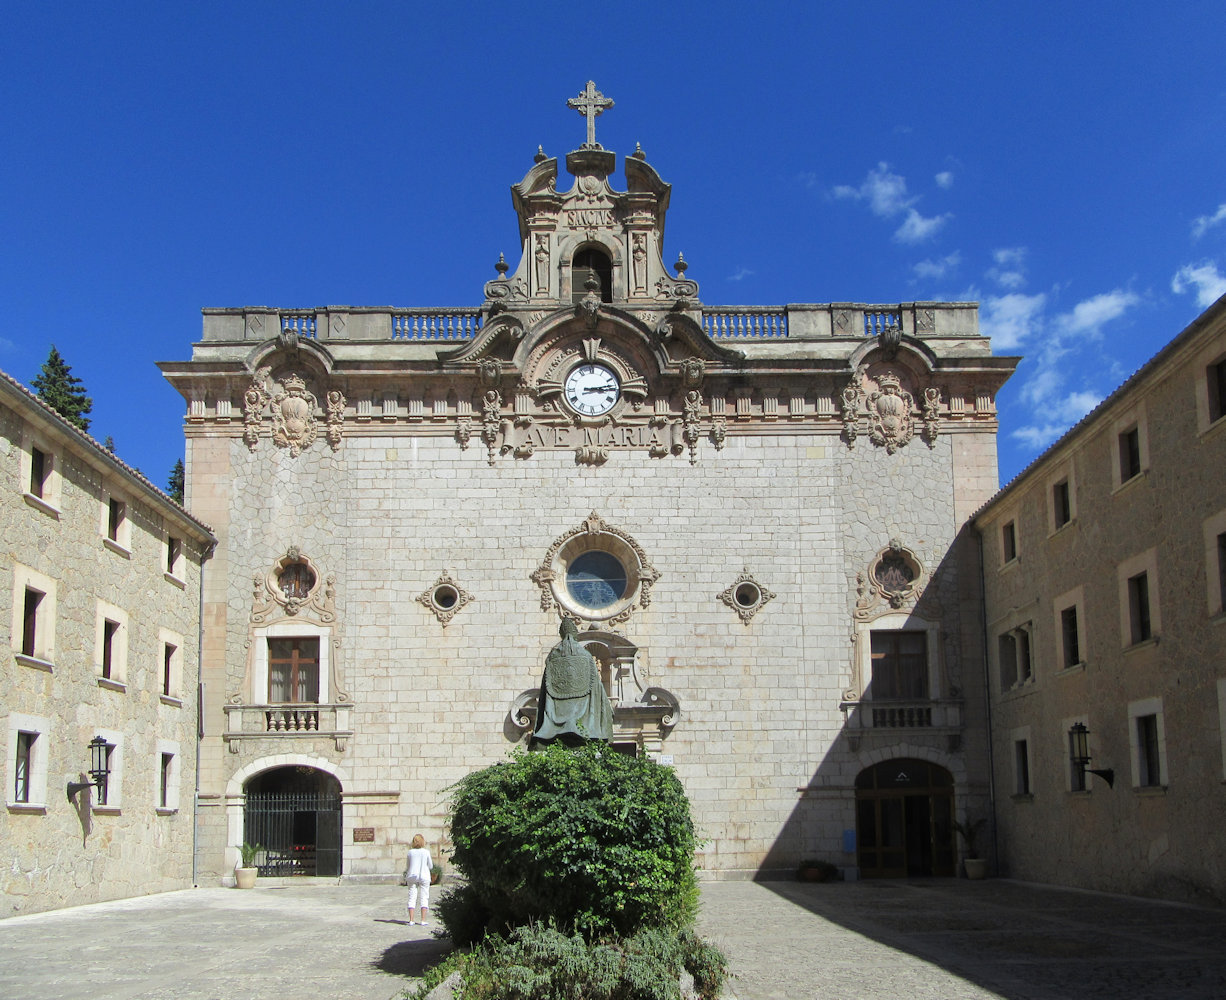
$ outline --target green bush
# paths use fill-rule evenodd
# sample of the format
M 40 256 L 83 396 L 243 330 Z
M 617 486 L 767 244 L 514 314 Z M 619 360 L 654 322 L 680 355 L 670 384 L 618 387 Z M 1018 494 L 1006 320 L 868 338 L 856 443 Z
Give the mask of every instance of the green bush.
M 509 761 L 472 773 L 454 786 L 451 807 L 452 865 L 467 878 L 468 888 L 439 907 L 439 914 L 456 944 L 475 942 L 474 925 L 484 919 L 487 929 L 500 932 L 531 923 L 553 923 L 566 932 L 578 932 L 589 938 L 608 933 L 628 935 L 642 927 L 681 928 L 690 925 L 696 912 L 698 891 L 693 866 L 695 840 L 688 801 L 674 772 L 647 759 L 623 756 L 602 743 L 572 749 L 556 744 L 538 752 L 517 751 Z
M 495 935 L 470 953 L 457 953 L 428 973 L 413 997 L 421 999 L 453 972 L 460 971 L 463 981 L 458 1000 L 679 1000 L 681 969 L 690 971 L 701 1000 L 716 1000 L 727 976 L 723 955 L 687 930 L 679 932 L 657 928 L 644 928 L 629 938 L 588 941 L 578 934 L 568 936 L 555 928 L 534 924 L 516 929 L 506 940 Z

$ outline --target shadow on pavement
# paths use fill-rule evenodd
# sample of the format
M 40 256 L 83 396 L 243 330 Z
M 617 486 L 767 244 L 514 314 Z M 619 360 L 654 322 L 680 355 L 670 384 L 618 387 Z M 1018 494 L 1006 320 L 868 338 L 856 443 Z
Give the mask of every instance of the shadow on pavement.
M 909 954 L 1008 1000 L 1084 1000 L 1095 997 L 1159 1000 L 1222 1000 L 1226 995 L 1226 911 L 995 879 L 978 882 L 950 878 L 920 880 L 881 880 L 829 884 L 762 882 L 762 887 L 834 924 L 897 951 Z
M 422 977 L 427 970 L 437 964 L 449 953 L 453 950 L 450 941 L 432 938 L 400 942 L 387 948 L 379 959 L 371 963 L 372 967 L 384 973 L 414 979 Z

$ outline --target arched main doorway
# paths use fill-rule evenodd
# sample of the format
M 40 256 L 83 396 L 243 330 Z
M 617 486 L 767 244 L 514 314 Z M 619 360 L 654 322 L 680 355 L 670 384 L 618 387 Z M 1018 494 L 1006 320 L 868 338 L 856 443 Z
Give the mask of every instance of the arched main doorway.
M 940 766 L 916 759 L 892 759 L 865 769 L 856 778 L 858 863 L 862 877 L 954 876 L 956 858 L 953 827 L 954 785 L 952 775 Z
M 262 845 L 264 849 L 257 861 L 261 876 L 339 876 L 342 871 L 342 819 L 340 782 L 333 776 L 310 766 L 289 766 L 271 769 L 249 779 L 245 784 L 244 842 Z

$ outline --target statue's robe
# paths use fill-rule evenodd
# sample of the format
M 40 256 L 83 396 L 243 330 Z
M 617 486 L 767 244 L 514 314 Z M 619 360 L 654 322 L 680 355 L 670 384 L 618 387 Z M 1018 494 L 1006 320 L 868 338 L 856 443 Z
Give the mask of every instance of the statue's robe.
M 547 655 L 538 700 L 537 721 L 532 742 L 546 744 L 560 738 L 565 743 L 571 744 L 586 740 L 611 740 L 613 724 L 612 709 L 600 679 L 599 670 L 594 658 L 575 638 L 565 637 Z

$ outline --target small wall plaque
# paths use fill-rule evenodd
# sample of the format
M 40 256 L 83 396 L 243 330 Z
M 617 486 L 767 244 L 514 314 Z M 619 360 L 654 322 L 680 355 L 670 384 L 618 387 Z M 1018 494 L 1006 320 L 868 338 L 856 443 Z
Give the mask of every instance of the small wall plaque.
M 374 843 L 374 828 L 368 827 L 361 828 L 354 828 L 353 833 L 353 843 Z

